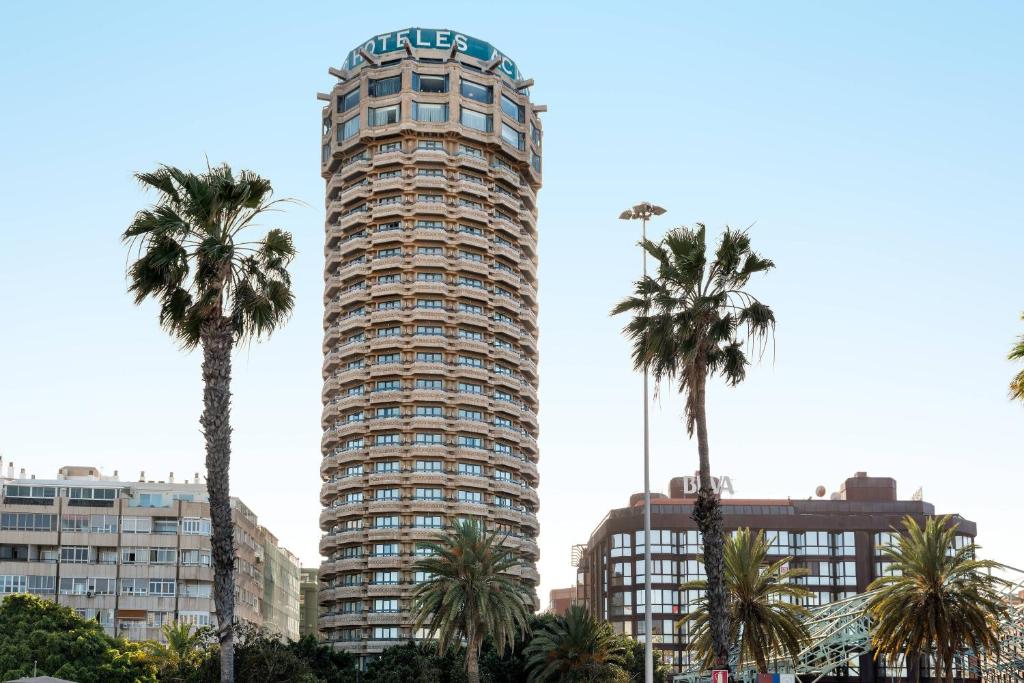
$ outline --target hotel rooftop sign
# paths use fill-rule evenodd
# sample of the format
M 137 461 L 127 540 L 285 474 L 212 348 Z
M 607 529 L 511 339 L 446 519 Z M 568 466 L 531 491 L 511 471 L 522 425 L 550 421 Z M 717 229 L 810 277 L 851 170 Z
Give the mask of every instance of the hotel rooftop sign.
M 367 60 L 359 52 L 364 52 L 377 57 L 382 57 L 387 53 L 405 50 L 407 44 L 413 48 L 448 50 L 454 50 L 485 62 L 497 61 L 495 70 L 513 80 L 519 80 L 521 76 L 515 63 L 487 42 L 451 30 L 441 29 L 410 28 L 374 36 L 349 52 L 343 65 L 344 69 L 352 69 L 361 65 Z

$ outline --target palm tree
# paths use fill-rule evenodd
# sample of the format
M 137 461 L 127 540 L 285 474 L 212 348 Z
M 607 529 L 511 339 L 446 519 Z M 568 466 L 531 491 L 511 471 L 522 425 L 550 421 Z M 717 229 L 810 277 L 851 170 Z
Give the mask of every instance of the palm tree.
M 284 200 L 272 200 L 271 181 L 245 170 L 236 177 L 227 164 L 196 174 L 166 165 L 136 176 L 144 188 L 158 191 L 157 203 L 138 212 L 122 237 L 135 261 L 128 268 L 129 290 L 138 305 L 151 296 L 160 303 L 159 324 L 188 350 L 202 345 L 203 411 L 200 421 L 206 443 L 207 484 L 212 522 L 212 557 L 215 570 L 215 603 L 218 616 L 222 682 L 233 682 L 234 550 L 229 489 L 231 353 L 234 345 L 269 335 L 290 315 L 294 300 L 287 268 L 295 253 L 290 233 L 273 228 L 257 241 L 244 241 L 244 234 L 256 220 Z
M 1011 381 L 1009 389 L 1011 399 L 1024 402 L 1024 370 L 1020 370 Z M 1024 361 L 1024 334 L 1018 340 L 1008 356 L 1009 360 Z M 1020 317 L 1024 320 L 1024 314 Z
M 705 566 L 708 582 L 708 604 L 715 666 L 727 667 L 729 648 L 729 627 L 723 573 L 723 532 L 721 511 L 711 475 L 706 412 L 706 386 L 708 378 L 719 374 L 733 387 L 744 379 L 749 361 L 740 331 L 745 332 L 749 349 L 761 353 L 776 323 L 772 310 L 744 289 L 753 275 L 771 270 L 775 264 L 752 251 L 747 233 L 726 228 L 709 263 L 703 223 L 693 229 L 682 227 L 669 231 L 659 244 L 645 239 L 641 246 L 655 259 L 658 275 L 637 281 L 634 294 L 616 305 L 611 314 L 633 313 L 623 332 L 632 340 L 634 368 L 651 372 L 657 385 L 662 379 L 678 383 L 679 391 L 685 395 L 686 429 L 691 438 L 696 430 L 699 460 L 699 491 L 692 515 L 703 535 Z
M 520 559 L 500 544 L 503 538 L 485 529 L 482 522 L 460 519 L 450 530 L 438 535 L 436 540 L 422 545 L 429 555 L 415 563 L 415 569 L 426 573 L 431 578 L 417 586 L 413 593 L 414 628 L 426 627 L 431 638 L 436 637 L 442 651 L 466 641 L 466 669 L 468 683 L 479 683 L 479 654 L 484 638 L 489 635 L 500 655 L 514 642 L 517 634 L 527 631 L 531 600 L 523 582 L 508 572 L 520 564 Z
M 809 590 L 789 581 L 794 578 L 807 575 L 807 569 L 788 568 L 793 558 L 787 557 L 770 562 L 767 558 L 772 546 L 760 530 L 753 536 L 748 528 L 740 529 L 727 541 L 724 549 L 725 581 L 730 628 L 730 643 L 739 643 L 739 662 L 754 660 L 760 673 L 768 673 L 768 659 L 787 656 L 794 661 L 809 636 L 804 620 L 808 611 L 797 602 L 812 594 Z M 715 657 L 711 639 L 709 614 L 704 603 L 699 609 L 685 616 L 682 622 L 692 624 L 689 648 L 698 653 L 706 667 L 711 667 Z M 682 590 L 706 590 L 706 581 L 691 581 L 682 585 Z
M 625 651 L 622 639 L 615 634 L 610 624 L 598 621 L 582 606 L 572 604 L 564 616 L 557 617 L 536 631 L 525 650 L 530 683 L 601 683 L 622 680 Z
M 162 626 L 161 630 L 167 644 L 150 643 L 154 655 L 160 662 L 160 681 L 187 681 L 201 664 L 207 651 L 210 629 L 206 627 L 195 628 L 193 625 L 181 622 L 172 622 Z
M 978 560 L 975 555 L 977 547 L 971 544 L 956 549 L 954 543 L 958 525 L 949 523 L 949 516 L 927 518 L 923 530 L 915 519 L 907 515 L 903 522 L 906 533 L 900 536 L 897 545 L 882 549 L 892 573 L 875 579 L 869 587 L 871 596 L 866 607 L 873 619 L 872 642 L 875 655 L 893 663 L 902 655 L 910 667 L 922 653 L 936 652 L 936 675 L 941 671 L 949 683 L 953 681 L 953 664 L 956 654 L 966 649 L 999 652 L 998 622 L 1007 615 L 1007 606 L 1001 590 L 1007 583 L 988 572 L 1001 566 L 991 560 Z M 913 665 L 918 680 L 921 671 Z

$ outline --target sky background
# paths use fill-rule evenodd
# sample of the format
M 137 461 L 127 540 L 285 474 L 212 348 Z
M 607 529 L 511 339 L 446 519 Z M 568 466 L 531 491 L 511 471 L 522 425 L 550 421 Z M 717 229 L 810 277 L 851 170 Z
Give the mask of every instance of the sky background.
M 897 478 L 904 499 L 920 487 L 939 512 L 956 512 L 978 523 L 983 555 L 1024 567 L 1020 528 L 1024 409 L 1007 402 L 1007 383 L 1015 369 L 1004 357 L 1023 325 L 1024 182 L 1021 130 L 1024 4 L 1016 3 L 580 3 L 395 2 L 384 3 L 3 3 L 0 17 L 0 453 L 42 478 L 66 464 L 96 465 L 127 478 L 185 478 L 202 469 L 200 355 L 183 353 L 157 326 L 155 306 L 134 307 L 125 290 L 122 230 L 148 201 L 131 176 L 160 162 L 198 169 L 208 158 L 271 177 L 278 194 L 304 201 L 278 218 L 296 236 L 296 314 L 270 342 L 239 350 L 234 365 L 233 489 L 306 565 L 317 564 L 323 263 L 323 182 L 319 174 L 321 92 L 335 81 L 325 71 L 372 34 L 413 26 L 451 28 L 492 42 L 536 81 L 532 100 L 545 105 L 544 189 L 540 193 L 541 594 L 574 581 L 569 548 L 586 540 L 605 514 L 642 488 L 640 380 L 630 369 L 628 345 L 608 311 L 639 273 L 638 225 L 615 220 L 622 209 L 644 199 L 669 209 L 650 229 L 655 236 L 678 224 L 750 227 L 755 247 L 779 266 L 751 286 L 779 318 L 775 349 L 739 388 L 712 387 L 708 407 L 713 469 L 732 477 L 738 497 L 809 497 L 819 483 L 832 492 L 857 470 Z M 696 446 L 684 433 L 679 396 L 666 389 L 652 411 L 652 487 L 696 469 Z

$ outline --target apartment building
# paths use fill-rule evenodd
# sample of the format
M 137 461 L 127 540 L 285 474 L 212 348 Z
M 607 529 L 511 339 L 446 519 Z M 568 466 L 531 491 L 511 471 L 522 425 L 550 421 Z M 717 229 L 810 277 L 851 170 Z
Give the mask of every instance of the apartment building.
M 533 591 L 536 585 L 538 485 L 537 410 L 537 193 L 541 184 L 541 107 L 530 102 L 529 86 L 512 60 L 486 42 L 448 29 L 408 29 L 374 36 L 351 51 L 341 69 L 329 70 L 338 80 L 330 94 L 322 94 L 322 175 L 326 183 L 325 308 L 321 515 L 320 630 L 326 640 L 355 653 L 371 654 L 411 636 L 410 593 L 418 578 L 412 565 L 424 551 L 419 544 L 460 518 L 473 518 L 503 532 L 524 561 L 515 571 Z
M 144 472 L 136 482 L 121 481 L 117 475 L 105 476 L 95 467 L 63 466 L 55 479 L 40 480 L 21 471 L 17 477 L 10 462 L 5 477 L 0 470 L 0 594 L 26 592 L 45 597 L 100 622 L 108 633 L 136 640 L 159 640 L 161 625 L 177 621 L 201 626 L 216 625 L 210 547 L 210 514 L 205 484 L 196 477 L 176 483 L 173 474 L 163 481 L 146 480 Z M 285 636 L 298 637 L 298 563 L 259 522 L 255 514 L 238 499 L 232 499 L 236 552 L 236 615 L 240 620 L 267 625 Z M 266 561 L 269 547 L 274 549 L 273 567 Z
M 320 636 L 318 627 L 319 609 L 319 568 L 302 568 L 300 582 L 300 636 L 312 635 L 319 640 Z
M 906 515 L 922 523 L 936 514 L 934 506 L 916 496 L 909 500 L 898 500 L 896 480 L 886 477 L 871 477 L 860 471 L 843 482 L 838 491 L 826 498 L 824 486 L 817 489 L 818 498 L 788 499 L 721 498 L 725 530 L 744 528 L 763 531 L 771 544 L 770 558 L 794 557 L 792 566 L 807 569 L 808 575 L 795 580 L 812 592 L 804 605 L 813 607 L 848 598 L 865 591 L 872 581 L 890 570 L 882 550 L 893 543 Z M 695 477 L 680 477 L 670 480 L 669 494 L 653 493 L 651 503 L 651 556 L 654 651 L 676 671 L 690 667 L 687 626 L 679 624 L 681 616 L 696 609 L 702 591 L 679 589 L 687 581 L 706 578 L 700 557 L 703 553 L 702 538 L 691 515 L 696 494 Z M 586 545 L 575 548 L 574 561 L 578 567 L 576 592 L 572 600 L 586 605 L 595 616 L 611 623 L 617 632 L 645 639 L 645 590 L 643 494 L 633 494 L 628 507 L 611 510 L 597 526 Z M 852 657 L 845 665 L 818 679 L 825 683 L 907 679 L 906 667 L 889 667 L 865 655 Z M 949 523 L 957 525 L 957 547 L 972 543 L 978 530 L 975 523 L 954 514 Z

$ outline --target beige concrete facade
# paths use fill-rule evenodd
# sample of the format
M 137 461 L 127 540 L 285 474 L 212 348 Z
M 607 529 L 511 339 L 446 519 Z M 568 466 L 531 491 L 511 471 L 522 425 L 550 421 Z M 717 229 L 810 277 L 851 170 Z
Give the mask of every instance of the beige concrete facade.
M 160 640 L 162 624 L 177 621 L 201 626 L 216 625 L 210 552 L 210 517 L 205 484 L 196 478 L 182 482 L 167 481 L 122 481 L 91 467 L 63 467 L 56 479 L 44 480 L 14 475 L 12 467 L 5 478 L 0 472 L 0 594 L 29 592 L 75 609 L 88 619 L 97 618 L 108 633 L 136 640 Z M 236 616 L 241 620 L 264 625 L 266 531 L 251 511 L 237 499 L 232 499 L 236 552 Z M 293 556 L 295 585 L 294 605 L 279 607 L 295 613 L 295 630 L 281 634 L 297 638 L 298 562 Z
M 419 545 L 458 518 L 475 518 L 509 535 L 507 541 L 524 559 L 517 572 L 534 590 L 538 581 L 537 464 L 537 192 L 540 188 L 541 124 L 523 81 L 515 81 L 488 62 L 451 50 L 414 48 L 407 44 L 404 50 L 380 55 L 342 72 L 323 109 L 322 174 L 326 182 L 325 310 L 321 516 L 320 631 L 325 640 L 356 653 L 372 653 L 410 636 L 410 594 L 418 579 L 413 569 Z

